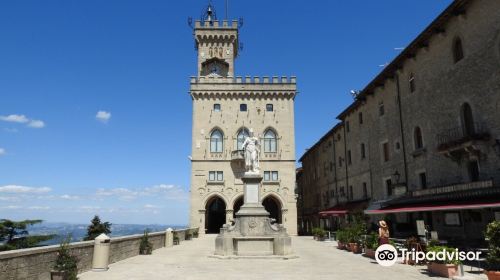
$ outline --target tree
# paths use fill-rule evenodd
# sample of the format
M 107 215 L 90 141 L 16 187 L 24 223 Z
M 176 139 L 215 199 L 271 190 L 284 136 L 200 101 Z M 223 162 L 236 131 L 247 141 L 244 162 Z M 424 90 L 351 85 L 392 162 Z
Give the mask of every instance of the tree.
M 18 249 L 29 248 L 33 247 L 40 246 L 39 243 L 45 241 L 49 240 L 55 237 L 57 235 L 29 235 L 27 228 L 28 226 L 41 223 L 43 220 L 30 220 L 14 221 L 6 219 L 0 219 L 0 242 L 3 244 L 0 244 L 0 251 L 13 250 Z
M 99 217 L 100 216 L 95 215 L 87 229 L 87 234 L 85 238 L 84 239 L 85 241 L 89 240 L 93 240 L 102 233 L 107 234 L 111 233 L 111 229 L 110 228 L 112 224 L 108 222 L 106 222 L 102 223 Z

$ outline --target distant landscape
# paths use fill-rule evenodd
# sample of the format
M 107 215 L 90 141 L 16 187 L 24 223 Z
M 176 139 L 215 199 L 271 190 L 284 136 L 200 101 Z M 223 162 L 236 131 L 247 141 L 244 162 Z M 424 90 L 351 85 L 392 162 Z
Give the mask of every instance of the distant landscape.
M 45 235 L 54 234 L 58 236 L 50 240 L 43 242 L 42 245 L 52 245 L 59 244 L 64 239 L 71 235 L 71 242 L 75 242 L 82 241 L 87 231 L 88 224 L 55 223 L 53 222 L 43 222 L 43 223 L 31 226 L 28 229 L 29 233 L 35 235 Z M 184 225 L 166 225 L 150 224 L 146 225 L 128 224 L 112 224 L 110 237 L 116 237 L 137 234 L 142 234 L 146 229 L 150 232 L 164 231 L 169 227 L 173 229 L 187 227 Z

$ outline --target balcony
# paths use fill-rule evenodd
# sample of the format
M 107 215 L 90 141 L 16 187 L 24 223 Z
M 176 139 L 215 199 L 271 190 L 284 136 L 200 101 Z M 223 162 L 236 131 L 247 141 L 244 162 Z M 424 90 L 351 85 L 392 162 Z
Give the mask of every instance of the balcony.
M 494 186 L 493 179 L 488 180 L 472 182 L 455 184 L 437 187 L 427 189 L 415 190 L 410 193 L 411 197 L 433 196 L 451 193 L 467 191 L 478 191 L 483 189 L 490 188 Z
M 442 153 L 463 152 L 469 152 L 473 144 L 477 141 L 486 141 L 490 139 L 490 134 L 487 129 L 484 123 L 474 123 L 472 127 L 472 125 L 467 129 L 461 126 L 448 129 L 443 131 L 437 135 L 438 151 Z
M 244 150 L 235 150 L 231 152 L 231 160 L 234 161 L 244 161 Z

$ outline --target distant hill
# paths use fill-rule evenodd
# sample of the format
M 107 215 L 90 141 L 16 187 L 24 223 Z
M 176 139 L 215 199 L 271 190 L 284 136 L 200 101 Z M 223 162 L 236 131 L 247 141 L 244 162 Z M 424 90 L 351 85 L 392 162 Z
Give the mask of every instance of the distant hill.
M 71 236 L 71 242 L 75 242 L 82 241 L 87 231 L 88 224 L 55 223 L 51 222 L 43 222 L 43 223 L 34 225 L 29 227 L 28 230 L 30 234 L 43 235 L 54 234 L 58 235 L 54 238 L 42 243 L 42 245 L 53 245 L 58 244 L 69 235 Z M 184 225 L 164 225 L 152 224 L 148 225 L 126 224 L 112 224 L 110 237 L 116 237 L 137 234 L 142 234 L 146 228 L 151 232 L 165 231 L 168 227 L 175 229 L 188 227 Z

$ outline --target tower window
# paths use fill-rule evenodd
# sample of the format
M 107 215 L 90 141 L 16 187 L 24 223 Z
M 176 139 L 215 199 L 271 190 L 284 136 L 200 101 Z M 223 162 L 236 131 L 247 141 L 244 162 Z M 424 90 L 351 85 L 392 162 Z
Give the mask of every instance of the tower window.
M 220 112 L 221 110 L 221 105 L 219 104 L 214 104 L 213 106 L 213 110 L 216 112 Z
M 352 151 L 348 150 L 347 155 L 348 164 L 351 165 L 352 163 L 351 152 Z
M 389 161 L 389 144 L 386 142 L 382 144 L 383 152 L 383 161 L 385 162 Z
M 410 73 L 408 80 L 409 84 L 409 88 L 410 92 L 414 92 L 416 89 L 415 78 L 413 73 Z
M 427 182 L 426 173 L 424 172 L 423 172 L 419 173 L 419 175 L 420 185 L 422 189 L 426 189 L 427 187 Z
M 462 42 L 460 38 L 456 38 L 453 44 L 453 55 L 454 61 L 455 63 L 463 59 L 464 55 L 463 49 Z
M 276 134 L 273 130 L 269 129 L 264 133 L 264 152 L 269 152 L 273 153 L 277 152 L 277 139 Z
M 272 112 L 273 110 L 273 104 L 266 104 L 266 111 L 268 112 Z
M 363 124 L 363 116 L 362 112 L 359 112 L 358 116 L 359 120 L 359 124 Z
M 221 131 L 217 129 L 213 131 L 210 137 L 210 152 L 213 153 L 222 153 L 223 149 L 223 135 Z
M 366 157 L 365 144 L 363 143 L 361 143 L 361 159 L 365 159 Z
M 240 111 L 242 112 L 246 112 L 247 110 L 247 104 L 240 104 Z
M 349 121 L 346 121 L 346 131 L 349 132 L 350 132 L 350 126 Z

